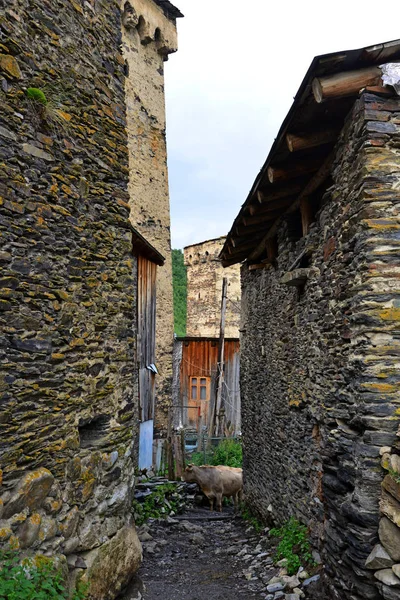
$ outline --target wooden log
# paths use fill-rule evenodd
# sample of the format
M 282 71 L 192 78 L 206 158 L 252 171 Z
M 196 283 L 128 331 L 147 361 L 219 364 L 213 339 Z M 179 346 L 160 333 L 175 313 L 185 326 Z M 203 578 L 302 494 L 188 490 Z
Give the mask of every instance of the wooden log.
M 276 258 L 278 251 L 278 246 L 276 236 L 269 238 L 266 242 L 266 247 L 268 260 L 272 263 Z
M 276 209 L 280 209 L 291 204 L 298 193 L 304 188 L 304 184 L 299 190 L 297 185 L 295 187 L 292 195 L 285 197 L 278 201 L 265 202 L 265 204 L 255 204 L 250 206 L 249 212 L 251 216 L 267 215 Z
M 257 260 L 261 254 L 265 251 L 267 241 L 274 237 L 284 217 L 294 211 L 298 209 L 302 200 L 310 195 L 320 187 L 330 174 L 331 168 L 334 158 L 334 153 L 332 152 L 325 160 L 318 171 L 311 179 L 305 187 L 303 191 L 300 195 L 286 210 L 283 214 L 278 217 L 272 226 L 256 248 L 247 258 L 250 260 Z
M 298 177 L 317 171 L 321 163 L 321 159 L 311 159 L 299 161 L 289 163 L 285 163 L 281 165 L 273 166 L 268 167 L 267 172 L 270 183 L 276 183 L 280 181 L 283 181 Z
M 312 89 L 316 102 L 319 103 L 329 98 L 333 98 L 357 95 L 360 90 L 368 86 L 380 85 L 382 73 L 379 67 L 369 67 L 362 69 L 339 73 L 331 76 L 319 78 L 315 78 L 312 83 Z
M 269 268 L 271 268 L 271 264 L 269 263 L 257 263 L 249 265 L 248 270 L 251 271 L 264 269 Z
M 229 250 L 231 254 L 237 251 L 241 252 L 247 249 L 251 249 L 257 241 L 257 237 L 256 235 L 252 235 L 244 238 L 232 239 L 232 252 L 229 247 Z
M 251 225 L 255 225 L 265 223 L 274 219 L 278 215 L 282 212 L 282 207 L 278 207 L 273 210 L 265 212 L 259 214 L 257 213 L 253 216 L 243 216 L 243 222 L 245 226 Z
M 268 204 L 275 200 L 278 200 L 295 194 L 301 191 L 304 186 L 300 183 L 299 183 L 277 188 L 271 186 L 263 190 L 258 190 L 256 194 L 257 199 L 260 204 Z
M 339 132 L 335 129 L 329 129 L 329 130 L 310 133 L 298 134 L 286 134 L 286 141 L 290 152 L 294 152 L 319 146 L 325 144 L 334 142 L 337 138 Z
M 265 225 L 266 224 L 263 223 L 259 224 L 252 225 L 246 226 L 247 225 L 236 226 L 235 229 L 235 233 L 240 237 L 241 237 L 252 234 L 256 234 L 265 230 Z

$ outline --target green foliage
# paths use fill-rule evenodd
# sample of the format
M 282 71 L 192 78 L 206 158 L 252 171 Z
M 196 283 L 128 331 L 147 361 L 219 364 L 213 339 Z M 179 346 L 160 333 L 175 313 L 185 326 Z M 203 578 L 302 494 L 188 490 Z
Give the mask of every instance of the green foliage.
M 285 558 L 287 561 L 287 570 L 289 575 L 294 575 L 302 564 L 314 565 L 313 561 L 310 544 L 309 545 L 307 527 L 298 522 L 295 518 L 291 517 L 281 528 L 275 528 L 270 530 L 270 536 L 280 538 L 275 557 L 275 561 Z
M 190 462 L 197 466 L 207 464 L 216 466 L 217 465 L 222 465 L 240 468 L 242 467 L 243 458 L 242 445 L 240 440 L 233 438 L 226 438 L 219 442 L 219 443 L 213 450 L 212 448 L 204 454 L 204 452 L 193 452 L 190 457 Z
M 135 521 L 136 525 L 140 526 L 150 518 L 163 518 L 167 517 L 169 513 L 174 512 L 175 514 L 180 510 L 179 502 L 180 498 L 176 491 L 176 488 L 174 484 L 163 484 L 158 486 L 145 498 L 144 502 L 140 502 L 136 500 L 133 501 L 133 510 L 135 517 Z M 165 501 L 167 501 L 170 506 L 166 505 Z
M 31 88 L 27 88 L 26 93 L 27 97 L 32 100 L 39 102 L 44 105 L 47 105 L 48 102 L 45 94 L 41 89 L 30 87 Z
M 187 302 L 187 271 L 184 262 L 184 258 L 182 250 L 174 249 L 172 251 L 173 290 L 174 312 L 174 329 L 177 336 L 182 337 L 186 335 Z
M 214 452 L 212 460 L 212 465 L 222 465 L 239 468 L 242 467 L 243 459 L 242 445 L 240 441 L 236 439 L 232 438 L 226 438 L 219 443 Z
M 69 591 L 65 588 L 61 571 L 56 568 L 52 559 L 42 556 L 38 556 L 31 559 L 24 559 L 20 565 L 20 555 L 14 550 L 0 551 L 0 600 L 67 600 Z M 86 590 L 85 586 L 81 586 L 74 594 L 72 600 L 83 600 L 86 596 Z

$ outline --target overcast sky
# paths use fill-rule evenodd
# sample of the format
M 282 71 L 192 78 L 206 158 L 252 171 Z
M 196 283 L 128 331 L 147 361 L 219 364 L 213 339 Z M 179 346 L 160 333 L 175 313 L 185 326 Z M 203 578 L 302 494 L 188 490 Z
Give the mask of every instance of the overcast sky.
M 176 248 L 226 234 L 245 199 L 265 159 L 296 92 L 314 56 L 321 54 L 371 45 L 400 37 L 400 6 L 398 0 L 387 0 L 381 5 L 371 4 L 365 0 L 338 0 L 333 4 L 314 0 L 270 2 L 265 0 L 172 0 L 186 17 L 178 20 L 179 50 L 165 65 L 167 109 L 167 133 L 172 225 L 172 247 Z

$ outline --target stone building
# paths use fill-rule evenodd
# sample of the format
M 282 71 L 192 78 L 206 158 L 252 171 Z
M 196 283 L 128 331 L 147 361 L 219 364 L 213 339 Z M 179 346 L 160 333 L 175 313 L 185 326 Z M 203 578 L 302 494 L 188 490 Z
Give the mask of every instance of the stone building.
M 226 237 L 220 237 L 184 248 L 184 261 L 187 268 L 187 337 L 176 339 L 174 353 L 174 406 L 178 407 L 175 412 L 175 424 L 198 429 L 200 420 L 205 427 L 209 424 L 211 408 L 215 400 L 218 371 L 222 289 L 223 277 L 228 279 L 226 311 L 224 355 L 224 380 L 222 386 L 222 403 L 227 432 L 236 433 L 240 430 L 240 389 L 239 380 L 240 350 L 239 335 L 240 313 L 240 269 L 237 265 L 224 269 L 218 256 L 225 242 Z
M 130 223 L 130 164 L 125 84 L 126 64 L 121 51 L 121 11 L 116 3 L 72 1 L 55 3 L 26 0 L 0 0 L 1 18 L 0 78 L 1 82 L 0 149 L 0 546 L 18 548 L 24 554 L 46 553 L 68 567 L 71 585 L 78 579 L 88 580 L 93 600 L 112 600 L 129 580 L 141 561 L 141 548 L 131 518 L 131 504 L 138 450 L 139 421 L 151 417 L 151 402 L 139 397 L 139 366 L 143 370 L 144 345 L 154 348 L 153 327 L 142 327 L 147 315 L 154 316 L 154 283 L 156 267 L 165 259 Z M 163 18 L 169 2 L 146 2 Z M 138 285 L 138 272 L 149 272 L 149 285 Z
M 177 40 L 176 19 L 183 16 L 168 0 L 133 0 L 122 3 L 123 13 L 123 55 L 127 64 L 126 93 L 128 140 L 130 172 L 129 178 L 130 218 L 133 225 L 165 258 L 165 266 L 157 273 L 157 338 L 155 362 L 158 372 L 156 379 L 156 399 L 155 432 L 157 436 L 163 436 L 167 430 L 168 410 L 171 403 L 172 385 L 173 319 L 173 299 L 169 196 L 167 162 L 164 82 L 164 64 L 170 54 L 177 51 Z
M 400 596 L 400 468 L 399 419 L 400 386 L 399 337 L 400 277 L 399 271 L 400 231 L 400 99 L 386 79 L 388 71 L 400 70 L 387 64 L 400 59 L 400 40 L 359 50 L 316 57 L 309 69 L 267 159 L 233 225 L 220 256 L 225 266 L 241 263 L 242 295 L 241 380 L 245 494 L 253 510 L 263 517 L 281 523 L 293 515 L 309 525 L 312 541 L 322 554 L 329 597 L 342 600 L 393 599 Z
M 239 338 L 240 314 L 240 300 L 241 296 L 240 283 L 240 269 L 238 265 L 234 265 L 228 268 L 224 269 L 219 258 L 219 254 L 224 244 L 226 236 L 191 245 L 184 248 L 184 263 L 187 268 L 187 321 L 186 332 L 188 337 L 219 337 L 222 287 L 222 281 L 225 276 L 228 280 L 226 320 L 226 336 L 230 338 Z

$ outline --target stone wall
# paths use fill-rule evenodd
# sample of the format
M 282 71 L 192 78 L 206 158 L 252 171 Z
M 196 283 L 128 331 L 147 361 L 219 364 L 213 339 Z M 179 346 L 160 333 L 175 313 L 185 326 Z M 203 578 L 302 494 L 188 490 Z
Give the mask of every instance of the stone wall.
M 245 481 L 245 494 L 252 508 L 264 518 L 282 522 L 293 514 L 310 526 L 313 543 L 322 552 L 331 598 L 355 600 L 398 597 L 400 580 L 383 571 L 382 565 L 391 567 L 400 557 L 382 532 L 381 541 L 391 556 L 383 564 L 366 560 L 378 540 L 379 504 L 383 480 L 381 530 L 385 525 L 392 526 L 392 539 L 399 539 L 396 527 L 400 524 L 398 484 L 392 476 L 398 469 L 399 444 L 395 441 L 399 420 L 399 337 L 400 275 L 398 266 L 400 189 L 400 98 L 382 98 L 365 92 L 349 116 L 338 142 L 330 186 L 319 200 L 320 206 L 308 235 L 296 240 L 293 216 L 283 223 L 277 233 L 278 251 L 276 262 L 263 269 L 250 271 L 247 265 L 242 266 L 242 296 L 241 383 Z M 380 465 L 380 452 L 386 467 L 391 466 L 392 480 L 388 479 Z M 297 258 L 298 264 L 287 272 Z
M 72 580 L 83 575 L 91 581 L 92 598 L 111 599 L 137 568 L 142 550 L 129 517 L 132 491 L 137 420 L 136 336 L 135 331 L 136 276 L 129 221 L 128 160 L 124 92 L 124 61 L 119 51 L 121 23 L 119 6 L 110 0 L 50 2 L 30 0 L 0 0 L 0 77 L 1 85 L 0 142 L 0 490 L 0 543 L 23 551 L 67 557 Z M 26 88 L 37 90 L 27 97 Z
M 126 80 L 126 92 L 130 171 L 129 188 L 131 211 L 131 222 L 140 232 L 166 259 L 164 267 L 157 272 L 157 308 L 156 363 L 159 373 L 157 377 L 155 429 L 159 434 L 166 433 L 168 412 L 172 396 L 173 310 L 172 267 L 170 233 L 170 215 L 167 164 L 164 81 L 164 62 L 170 53 L 177 50 L 176 22 L 166 17 L 161 8 L 151 0 L 132 0 L 132 2 L 122 2 L 125 12 L 123 32 L 123 52 L 128 68 L 128 76 Z
M 224 269 L 218 257 L 226 238 L 221 237 L 189 246 L 184 249 L 184 260 L 187 267 L 187 337 L 219 337 L 220 327 L 222 284 L 224 276 L 228 279 L 227 303 L 225 335 L 229 338 L 239 338 L 241 288 L 240 287 L 240 265 L 234 265 Z

